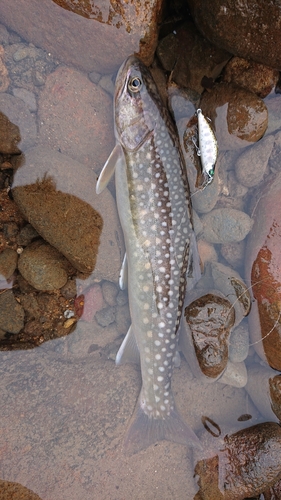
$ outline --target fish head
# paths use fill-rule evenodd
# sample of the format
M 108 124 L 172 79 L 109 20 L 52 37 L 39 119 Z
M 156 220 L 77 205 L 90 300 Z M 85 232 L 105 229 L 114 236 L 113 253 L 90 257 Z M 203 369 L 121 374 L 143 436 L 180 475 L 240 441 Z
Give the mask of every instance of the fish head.
M 150 136 L 156 125 L 155 121 L 156 109 L 162 106 L 153 78 L 144 64 L 136 56 L 130 56 L 121 66 L 117 75 L 115 86 L 115 132 L 116 138 L 126 150 L 135 151 L 145 142 L 146 138 Z

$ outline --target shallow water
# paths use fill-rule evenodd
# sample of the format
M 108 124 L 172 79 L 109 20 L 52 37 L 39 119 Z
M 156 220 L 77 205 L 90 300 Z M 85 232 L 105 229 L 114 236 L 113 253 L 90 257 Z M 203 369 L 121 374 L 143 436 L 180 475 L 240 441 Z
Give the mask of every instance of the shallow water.
M 40 149 L 32 171 L 24 174 L 27 162 L 22 159 L 13 186 L 25 185 L 25 178 L 35 185 L 39 174 L 41 180 L 46 172 L 55 179 L 56 189 L 83 201 L 91 209 L 99 210 L 99 203 L 103 205 L 102 215 L 107 239 L 103 247 L 108 254 L 99 254 L 97 269 L 87 279 L 82 273 L 76 278 L 76 296 L 90 305 L 80 320 L 75 297 L 60 299 L 57 306 L 47 301 L 46 294 L 42 293 L 41 305 L 46 311 L 45 326 L 50 314 L 56 313 L 55 322 L 39 331 L 31 330 L 14 342 L 11 335 L 1 341 L 0 385 L 1 389 L 0 414 L 0 479 L 18 482 L 32 490 L 45 500 L 92 498 L 120 500 L 135 499 L 192 499 L 198 489 L 193 477 L 194 467 L 192 450 L 169 442 L 161 442 L 131 457 L 126 457 L 122 451 L 122 440 L 140 390 L 140 371 L 134 366 L 115 367 L 114 356 L 128 325 L 126 294 L 117 296 L 118 291 L 115 286 L 111 306 L 108 293 L 105 303 L 105 285 L 111 281 L 117 284 L 118 271 L 123 251 L 122 237 L 114 211 L 113 198 L 107 194 L 111 206 L 106 213 L 106 204 L 94 196 L 96 178 L 113 145 L 112 81 L 115 76 L 91 75 L 101 83 L 90 96 L 82 91 L 87 73 L 78 78 L 68 60 L 59 60 L 47 52 L 40 58 L 30 57 L 29 67 L 25 66 L 20 51 L 28 47 L 24 39 L 9 31 L 11 40 L 3 47 L 7 54 L 16 43 L 18 53 L 8 71 L 19 74 L 18 79 L 13 77 L 7 92 L 13 94 L 14 88 L 20 88 L 20 78 L 25 79 L 26 89 L 33 89 L 33 83 L 28 82 L 29 74 L 40 66 L 38 60 L 45 63 L 45 76 L 61 66 L 69 68 L 67 78 L 81 85 L 74 100 L 75 89 L 52 83 L 58 97 L 55 103 L 52 99 L 42 101 L 45 83 L 35 86 L 35 99 L 41 102 L 39 110 L 30 108 L 31 122 L 23 119 L 20 131 L 22 140 L 19 146 L 28 157 L 28 147 L 47 147 L 70 158 L 68 167 L 64 156 L 64 171 L 55 173 L 55 156 L 48 168 L 48 155 L 44 149 Z M 207 417 L 214 421 L 224 435 L 265 420 L 254 405 L 244 389 L 220 383 L 209 383 L 195 379 L 183 357 L 180 368 L 175 369 L 173 377 L 173 390 L 178 408 L 186 421 L 199 436 L 206 434 L 203 423 Z M 57 119 L 56 105 L 65 98 L 64 92 L 69 92 L 67 125 Z M 94 317 L 93 311 L 98 300 L 102 301 L 102 309 L 107 308 L 107 316 Z M 67 309 L 75 311 L 77 322 L 66 328 L 67 315 L 62 314 Z M 207 456 L 217 444 L 215 436 L 203 452 Z M 259 360 L 250 347 L 248 366 Z M 39 136 L 32 136 L 31 125 L 35 121 L 40 129 Z M 91 296 L 92 291 L 100 283 L 103 295 Z M 67 225 L 62 226 L 62 240 L 67 240 Z M 209 290 L 208 278 L 204 280 L 204 294 Z M 92 114 L 95 118 L 94 124 L 86 121 Z M 114 182 L 108 186 L 114 198 Z M 228 158 L 227 172 L 234 166 Z M 237 268 L 243 278 L 243 265 Z M 100 54 L 102 47 L 92 47 Z M 98 141 L 104 146 L 98 152 Z M 75 276 L 73 270 L 68 270 L 68 275 Z M 107 319 L 112 312 L 113 322 Z M 81 17 L 77 16 L 77 30 Z M 279 120 L 274 130 L 281 127 Z M 106 261 L 106 269 L 101 265 Z

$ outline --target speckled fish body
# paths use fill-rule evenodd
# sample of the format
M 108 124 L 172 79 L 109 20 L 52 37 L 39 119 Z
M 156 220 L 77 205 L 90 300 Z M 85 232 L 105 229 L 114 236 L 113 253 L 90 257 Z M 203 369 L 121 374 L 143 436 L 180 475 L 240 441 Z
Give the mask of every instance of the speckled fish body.
M 125 446 L 129 452 L 134 453 L 156 441 L 167 439 L 183 444 L 198 446 L 199 440 L 177 412 L 171 390 L 171 381 L 177 348 L 178 331 L 186 292 L 187 271 L 191 268 L 191 249 L 196 247 L 192 224 L 188 183 L 182 161 L 174 126 L 158 95 L 155 84 L 147 68 L 136 58 L 132 56 L 120 68 L 116 82 L 115 105 L 115 133 L 118 146 L 122 150 L 116 164 L 116 193 L 119 216 L 124 234 L 127 258 L 129 301 L 132 325 L 117 355 L 117 363 L 130 360 L 129 350 L 133 351 L 136 343 L 140 359 L 142 379 L 142 387 L 138 403 L 125 440 Z
M 214 175 L 214 171 L 218 153 L 217 141 L 215 135 L 209 122 L 202 112 L 201 108 L 196 110 L 198 121 L 198 129 L 199 147 L 198 154 L 201 158 L 202 170 L 206 180 L 206 184 L 212 182 Z

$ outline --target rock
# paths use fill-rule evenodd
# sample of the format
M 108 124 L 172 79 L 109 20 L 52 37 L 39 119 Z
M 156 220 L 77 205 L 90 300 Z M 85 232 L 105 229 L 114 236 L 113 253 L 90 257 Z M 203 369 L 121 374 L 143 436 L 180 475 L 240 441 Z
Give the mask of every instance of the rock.
M 13 88 L 13 95 L 18 98 L 24 101 L 28 108 L 30 112 L 36 112 L 37 110 L 37 105 L 36 98 L 33 92 L 31 92 L 24 88 Z
M 74 159 L 89 166 L 98 171 L 105 162 L 115 144 L 112 125 L 113 121 L 112 101 L 108 94 L 97 85 L 93 84 L 84 74 L 72 68 L 62 66 L 48 76 L 45 87 L 40 96 L 38 106 L 38 111 L 40 127 L 39 135 L 42 143 L 70 156 Z
M 281 239 L 281 172 L 275 176 L 269 178 L 264 185 L 254 209 L 254 225 L 247 244 L 245 262 L 245 271 L 246 279 L 251 287 L 250 291 L 253 298 L 252 310 L 249 316 L 249 323 L 251 340 L 258 355 L 273 368 L 281 371 L 281 318 L 281 275 L 280 271 L 281 265 L 281 255 L 280 251 Z
M 67 281 L 66 262 L 64 258 L 57 250 L 41 240 L 32 243 L 26 247 L 19 257 L 18 268 L 22 275 L 35 289 L 45 291 L 58 289 L 65 285 Z
M 245 388 L 253 402 L 261 414 L 264 419 L 272 421 L 279 422 L 281 414 L 281 389 L 280 384 L 281 376 L 271 369 L 256 363 L 254 363 L 248 367 L 248 381 Z
M 7 290 L 0 294 L 0 328 L 6 332 L 10 333 L 15 334 L 19 333 L 24 326 L 24 309 L 16 300 L 12 290 Z
M 66 156 L 45 147 L 38 147 L 28 151 L 25 156 L 25 165 L 16 172 L 13 187 L 14 199 L 27 219 L 43 238 L 56 248 L 77 268 L 83 272 L 87 272 L 93 269 L 96 260 L 96 265 L 92 278 L 98 280 L 106 279 L 114 282 L 118 281 L 121 264 L 121 256 L 124 252 L 122 233 L 117 215 L 115 202 L 107 189 L 99 196 L 95 194 L 96 176 L 93 171 Z M 53 178 L 57 190 L 51 189 L 47 192 L 41 189 L 42 185 L 46 187 L 45 177 Z M 99 236 L 101 228 L 101 216 L 103 220 L 102 231 L 99 244 Z M 96 258 L 97 247 L 100 252 Z
M 269 160 L 269 166 L 271 170 L 272 171 L 276 173 L 280 172 L 281 167 L 279 159 L 280 159 L 281 149 L 281 131 L 274 133 L 274 143 L 272 151 Z
M 272 134 L 273 133 L 277 131 L 277 134 L 280 128 L 280 121 L 281 99 L 281 95 L 279 94 L 273 94 L 264 99 L 267 107 L 268 113 L 268 126 L 266 131 L 266 135 Z
M 172 78 L 179 86 L 194 90 L 199 93 L 203 92 L 202 80 L 204 76 L 215 80 L 220 74 L 224 66 L 231 56 L 231 54 L 218 48 L 201 35 L 192 22 L 186 22 L 173 33 L 162 39 L 159 43 L 157 50 L 157 54 L 165 70 L 172 71 Z
M 0 254 L 0 280 L 7 279 L 11 278 L 17 266 L 18 255 L 16 251 L 15 251 L 11 249 L 7 248 L 2 252 Z
M 103 74 L 116 71 L 126 57 L 132 53 L 139 51 L 146 64 L 151 64 L 157 43 L 158 31 L 158 26 L 161 19 L 161 4 L 160 0 L 154 0 L 148 4 L 143 1 L 136 5 L 130 5 L 123 1 L 117 4 L 101 1 L 88 1 L 78 3 L 74 0 L 59 0 L 55 2 L 38 4 L 36 0 L 15 0 L 14 8 L 15 12 L 11 11 L 9 1 L 5 0 L 0 4 L 0 17 L 5 26 L 21 35 L 24 39 L 46 50 L 65 64 L 73 65 L 87 72 L 97 71 Z M 40 24 L 44 18 L 44 28 L 43 33 Z M 57 42 L 57 33 L 61 33 L 60 42 Z
M 185 308 L 184 315 L 185 318 L 184 325 L 190 327 L 184 331 L 181 337 L 181 348 L 191 368 L 191 356 L 193 355 L 190 348 L 190 343 L 193 342 L 193 348 L 201 371 L 207 378 L 216 379 L 225 369 L 227 364 L 228 354 L 228 340 L 235 318 L 234 310 L 229 301 L 221 296 L 216 291 L 200 297 L 193 301 Z M 191 333 L 191 338 L 189 337 L 189 328 Z M 195 375 L 197 370 L 192 370 Z
M 279 479 L 274 485 L 265 491 L 263 492 L 264 500 L 279 500 L 281 497 L 281 479 Z
M 115 322 L 116 316 L 116 308 L 114 307 L 108 306 L 96 312 L 95 318 L 98 324 L 103 327 L 106 327 Z
M 91 322 L 96 314 L 96 312 L 101 310 L 104 306 L 104 302 L 102 293 L 102 289 L 100 285 L 96 284 L 83 292 L 84 298 L 84 306 L 83 313 L 80 319 L 87 322 Z
M 68 279 L 67 283 L 62 287 L 61 287 L 60 291 L 63 297 L 64 297 L 67 299 L 75 298 L 77 294 L 76 287 L 76 283 L 75 279 Z
M 223 257 L 229 264 L 235 268 L 237 268 L 241 267 L 244 262 L 245 250 L 245 242 L 243 239 L 243 241 L 235 243 L 228 243 L 221 245 L 221 246 L 220 250 Z
M 247 380 L 247 370 L 244 362 L 233 362 L 229 360 L 227 364 L 226 368 L 222 375 L 218 380 L 218 382 L 223 384 L 227 384 L 234 387 L 241 388 L 246 386 Z
M 279 71 L 268 66 L 238 57 L 233 57 L 227 64 L 224 70 L 223 81 L 229 83 L 233 83 L 246 89 L 258 95 L 259 97 L 264 98 L 270 93 L 277 83 L 279 76 Z
M 39 238 L 39 234 L 38 233 L 31 224 L 26 224 L 21 230 L 17 237 L 17 244 L 19 245 L 26 246 L 34 240 L 34 239 Z
M 117 305 L 116 298 L 119 291 L 118 287 L 114 283 L 107 281 L 103 281 L 102 284 L 102 291 L 104 299 L 107 303 L 108 305 L 113 306 Z
M 229 0 L 225 1 L 221 0 L 209 1 L 199 0 L 188 0 L 188 4 L 198 28 L 204 36 L 217 46 L 224 49 L 235 55 L 264 64 L 277 69 L 281 69 L 281 46 L 279 26 L 281 14 L 280 13 L 280 2 L 270 3 L 259 0 L 250 0 L 242 7 L 237 9 L 235 5 Z M 262 30 L 258 28 L 262 26 Z
M 211 244 L 205 241 L 206 240 L 199 239 L 197 242 L 198 251 L 200 256 L 200 260 L 201 260 L 203 266 L 205 266 L 205 263 L 211 261 L 216 261 L 218 260 L 218 256 L 215 247 Z
M 19 154 L 20 152 L 18 145 L 21 139 L 19 127 L 10 121 L 4 113 L 0 112 L 0 152 L 3 154 Z
M 13 482 L 1 480 L 0 481 L 1 500 L 41 500 L 41 498 L 31 490 L 17 482 Z
M 18 142 L 18 136 L 15 128 L 14 135 L 15 139 L 18 144 L 17 145 L 21 151 L 25 151 L 29 148 L 35 145 L 37 138 L 37 128 L 35 118 L 30 112 L 26 103 L 17 97 L 10 95 L 11 94 L 2 93 L 0 96 L 0 110 L 12 123 L 18 127 L 20 135 L 20 141 Z M 17 153 L 20 151 L 16 151 L 16 155 Z
M 116 326 L 117 332 L 121 335 L 125 335 L 127 332 L 131 324 L 131 320 L 129 307 L 128 303 L 125 304 L 116 308 Z
M 269 422 L 257 424 L 224 437 L 223 442 L 215 454 L 210 458 L 199 460 L 195 467 L 195 473 L 198 477 L 199 492 L 195 495 L 194 500 L 244 500 L 245 497 L 252 497 L 260 494 L 267 488 L 273 485 L 280 476 L 281 472 L 279 456 L 281 451 L 281 428 L 277 423 Z
M 242 322 L 241 324 L 232 330 L 229 343 L 229 359 L 234 363 L 240 363 L 246 359 L 248 355 L 249 349 L 249 333 L 248 326 Z
M 214 86 L 210 92 L 205 92 L 201 98 L 200 105 L 205 116 L 208 116 L 213 122 L 220 151 L 231 149 L 239 149 L 259 140 L 264 134 L 267 128 L 268 122 L 268 114 L 266 106 L 262 100 L 251 92 L 235 85 L 222 82 Z
M 207 242 L 216 244 L 221 243 L 227 243 L 238 242 L 244 239 L 251 229 L 253 222 L 249 216 L 245 213 L 231 208 L 222 208 L 220 209 L 215 209 L 202 217 L 203 228 L 204 234 L 204 238 Z
M 249 314 L 251 307 L 251 297 L 248 288 L 238 273 L 232 269 L 218 262 L 212 262 L 207 263 L 208 269 L 207 274 L 211 275 L 215 286 L 231 303 L 235 311 L 235 327 L 241 322 L 243 318 Z
M 263 179 L 265 175 L 266 171 L 268 167 L 268 161 L 271 154 L 274 142 L 274 135 L 269 135 L 264 138 L 256 144 L 248 148 L 242 152 L 237 161 L 235 166 L 235 170 L 236 176 L 239 182 L 243 185 L 247 187 L 252 187 L 258 185 Z

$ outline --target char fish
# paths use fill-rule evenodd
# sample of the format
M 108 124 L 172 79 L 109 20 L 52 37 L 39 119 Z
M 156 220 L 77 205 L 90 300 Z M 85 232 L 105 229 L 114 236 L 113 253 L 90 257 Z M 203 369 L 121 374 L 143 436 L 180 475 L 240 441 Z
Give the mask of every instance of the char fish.
M 121 286 L 128 282 L 129 302 L 132 324 L 117 354 L 116 363 L 141 361 L 142 387 L 137 405 L 125 438 L 125 448 L 128 453 L 135 453 L 158 441 L 165 439 L 187 445 L 200 446 L 200 441 L 177 412 L 171 390 L 171 379 L 176 359 L 179 328 L 188 280 L 191 286 L 200 276 L 199 260 L 192 222 L 189 188 L 175 127 L 159 96 L 156 86 L 148 69 L 135 56 L 130 56 L 122 65 L 117 76 L 115 90 L 115 129 L 116 145 L 100 175 L 97 184 L 97 193 L 102 191 L 115 170 L 117 205 L 125 240 L 126 253 L 121 272 Z M 192 267 L 198 276 L 189 277 Z

